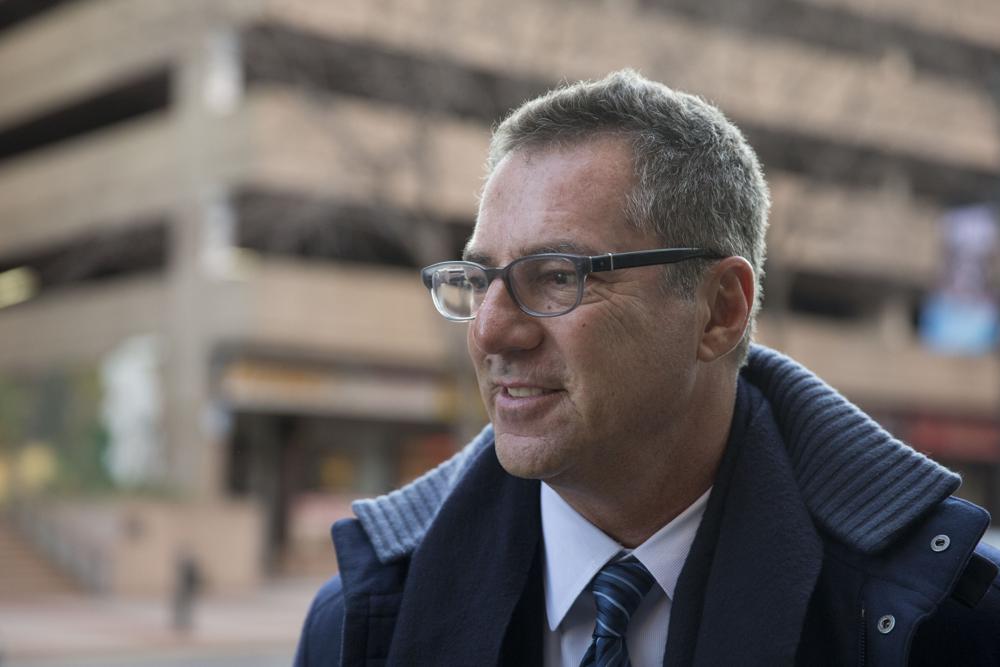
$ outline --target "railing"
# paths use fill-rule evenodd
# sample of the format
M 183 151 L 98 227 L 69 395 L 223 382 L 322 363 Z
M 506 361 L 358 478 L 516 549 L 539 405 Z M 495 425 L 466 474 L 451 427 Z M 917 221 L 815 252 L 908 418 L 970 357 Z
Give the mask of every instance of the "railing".
M 21 501 L 14 506 L 11 513 L 14 526 L 27 540 L 53 564 L 68 574 L 88 591 L 95 593 L 106 593 L 110 590 L 112 561 L 111 554 L 111 536 L 107 529 L 107 517 L 76 510 L 71 507 L 53 503 L 36 504 L 29 501 Z

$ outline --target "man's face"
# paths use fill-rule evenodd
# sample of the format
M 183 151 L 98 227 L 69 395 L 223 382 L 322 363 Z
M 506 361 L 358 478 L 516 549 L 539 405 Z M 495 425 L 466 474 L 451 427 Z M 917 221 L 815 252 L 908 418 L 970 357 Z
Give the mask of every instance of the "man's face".
M 695 304 L 664 293 L 662 267 L 644 267 L 589 275 L 581 305 L 567 315 L 539 319 L 520 312 L 500 280 L 494 281 L 468 331 L 468 348 L 476 369 L 481 393 L 496 432 L 496 448 L 501 464 L 514 475 L 587 488 L 617 471 L 632 468 L 660 444 L 684 433 L 680 426 L 692 404 L 699 328 Z M 652 249 L 663 245 L 652 235 L 638 232 L 626 223 L 623 211 L 626 195 L 633 183 L 632 155 L 628 144 L 620 138 L 601 138 L 569 147 L 512 153 L 500 163 L 485 187 L 475 231 L 467 249 L 466 258 L 490 266 L 502 266 L 523 255 L 549 251 L 595 254 Z

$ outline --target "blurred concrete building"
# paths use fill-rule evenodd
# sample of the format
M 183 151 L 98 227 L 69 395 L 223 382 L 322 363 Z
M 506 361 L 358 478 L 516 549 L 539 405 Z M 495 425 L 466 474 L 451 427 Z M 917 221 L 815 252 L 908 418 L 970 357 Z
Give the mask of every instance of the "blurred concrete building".
M 1000 367 L 995 352 L 941 356 L 920 342 L 922 311 L 948 270 L 940 222 L 954 207 L 995 202 L 1000 169 L 1000 6 L 992 0 L 886 0 L 875 7 L 861 0 L 657 0 L 513 2 L 240 0 L 8 0 L 0 3 L 0 405 L 0 494 L 36 540 L 90 584 L 113 590 L 163 590 L 182 549 L 202 556 L 210 579 L 246 586 L 261 563 L 271 570 L 331 569 L 325 527 L 357 495 L 382 492 L 438 462 L 485 420 L 464 357 L 464 329 L 439 320 L 415 272 L 420 265 L 458 256 L 472 226 L 490 126 L 521 101 L 565 79 L 591 78 L 625 66 L 717 102 L 746 133 L 765 163 L 774 197 L 766 303 L 758 338 L 798 358 L 916 447 L 964 473 L 969 498 L 1000 511 Z M 25 499 L 46 488 L 86 501 L 47 510 Z M 134 574 L 152 559 L 158 563 L 153 584 Z

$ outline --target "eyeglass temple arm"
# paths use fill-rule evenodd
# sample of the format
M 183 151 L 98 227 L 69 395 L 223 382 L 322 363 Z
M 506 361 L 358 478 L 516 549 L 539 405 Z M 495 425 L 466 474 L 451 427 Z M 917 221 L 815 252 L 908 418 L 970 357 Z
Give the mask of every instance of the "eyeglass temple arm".
M 697 248 L 671 248 L 666 249 L 647 251 L 638 251 L 622 253 L 611 253 L 591 257 L 591 272 L 609 271 L 628 268 L 673 263 L 695 258 L 710 258 L 717 259 L 723 257 L 717 253 L 709 250 Z

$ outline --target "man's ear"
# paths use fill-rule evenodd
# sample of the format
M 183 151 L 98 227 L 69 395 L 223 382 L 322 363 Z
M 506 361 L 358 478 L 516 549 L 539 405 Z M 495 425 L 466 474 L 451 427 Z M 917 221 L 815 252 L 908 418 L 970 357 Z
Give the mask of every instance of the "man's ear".
M 753 268 L 745 258 L 738 256 L 731 256 L 717 262 L 706 274 L 699 292 L 706 315 L 705 322 L 698 348 L 698 356 L 701 361 L 714 361 L 728 354 L 739 344 L 746 332 L 755 297 L 755 278 Z

